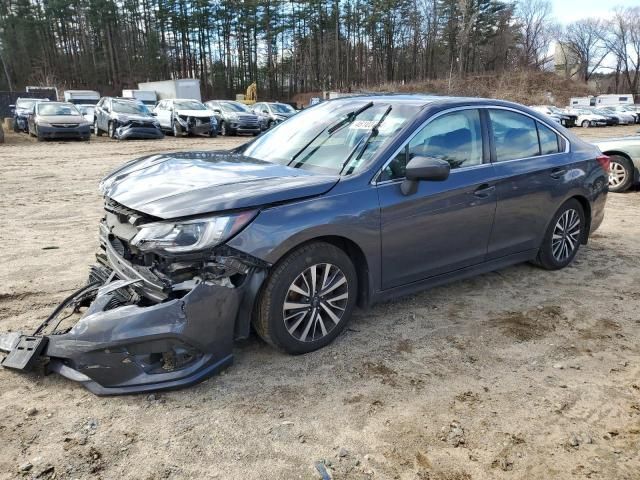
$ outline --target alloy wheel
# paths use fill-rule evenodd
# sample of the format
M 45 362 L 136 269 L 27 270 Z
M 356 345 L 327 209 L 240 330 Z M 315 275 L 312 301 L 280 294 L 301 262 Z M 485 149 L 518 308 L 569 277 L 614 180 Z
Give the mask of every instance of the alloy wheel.
M 325 263 L 313 265 L 302 272 L 291 284 L 286 294 L 283 309 L 283 318 L 285 327 L 291 336 L 300 342 L 312 342 L 324 337 L 336 327 L 342 319 L 348 302 L 349 294 L 347 278 L 340 268 L 332 264 Z
M 580 214 L 574 209 L 566 209 L 559 218 L 554 228 L 552 239 L 552 253 L 555 259 L 559 262 L 564 262 L 577 250 L 580 239 L 581 227 Z
M 624 165 L 614 161 L 610 161 L 610 165 L 608 181 L 610 187 L 616 187 L 622 184 L 626 181 L 627 176 L 627 172 Z

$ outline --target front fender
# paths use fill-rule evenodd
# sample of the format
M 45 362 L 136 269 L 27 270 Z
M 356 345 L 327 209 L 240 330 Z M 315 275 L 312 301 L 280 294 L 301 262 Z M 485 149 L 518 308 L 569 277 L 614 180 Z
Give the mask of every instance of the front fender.
M 379 290 L 380 280 L 380 214 L 377 193 L 374 187 L 368 185 L 361 190 L 338 193 L 271 207 L 264 209 L 250 225 L 227 244 L 232 247 L 272 264 L 276 263 L 285 255 L 301 244 L 317 239 L 329 237 L 338 237 L 354 243 L 364 254 L 370 274 L 369 285 Z

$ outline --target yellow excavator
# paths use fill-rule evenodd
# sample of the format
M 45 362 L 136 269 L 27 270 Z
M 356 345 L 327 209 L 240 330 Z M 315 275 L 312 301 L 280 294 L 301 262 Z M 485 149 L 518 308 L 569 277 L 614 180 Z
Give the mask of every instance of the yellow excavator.
M 236 94 L 236 100 L 247 105 L 254 105 L 257 101 L 257 85 L 254 81 L 247 89 L 245 94 Z

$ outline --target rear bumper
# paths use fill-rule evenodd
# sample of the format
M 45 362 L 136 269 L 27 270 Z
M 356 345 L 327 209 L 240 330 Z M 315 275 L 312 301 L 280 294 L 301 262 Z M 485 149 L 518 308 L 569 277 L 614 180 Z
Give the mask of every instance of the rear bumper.
M 90 138 L 91 128 L 89 125 L 68 128 L 64 127 L 52 127 L 38 125 L 37 128 L 38 134 L 45 138 Z

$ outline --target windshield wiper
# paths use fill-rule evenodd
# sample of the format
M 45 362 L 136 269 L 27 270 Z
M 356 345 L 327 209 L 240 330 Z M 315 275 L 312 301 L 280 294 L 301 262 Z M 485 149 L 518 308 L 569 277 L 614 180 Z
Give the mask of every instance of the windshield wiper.
M 360 140 L 352 150 L 343 164 L 341 169 L 339 173 L 341 174 L 350 162 L 352 157 L 355 153 L 360 147 L 360 145 L 364 145 L 363 146 L 355 159 L 355 163 L 360 159 L 367 147 L 372 138 L 376 137 L 378 135 L 380 126 L 384 121 L 393 108 L 390 104 L 388 107 L 375 125 L 371 128 L 367 135 Z
M 348 113 L 345 118 L 342 119 L 336 123 L 322 130 L 316 135 L 295 154 L 287 164 L 287 166 L 291 165 L 298 156 L 303 152 L 318 138 L 325 132 L 328 132 L 329 137 L 336 131 L 345 125 L 351 123 L 362 113 L 366 110 L 372 107 L 375 104 L 371 101 L 358 109 Z

